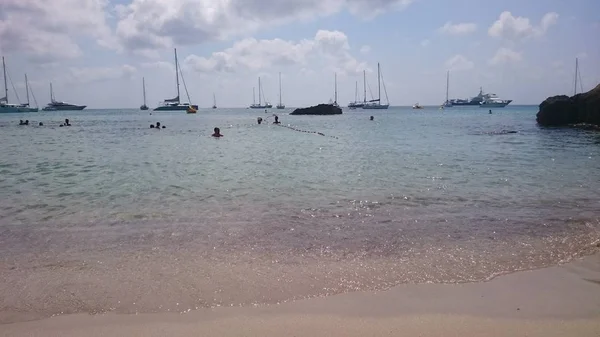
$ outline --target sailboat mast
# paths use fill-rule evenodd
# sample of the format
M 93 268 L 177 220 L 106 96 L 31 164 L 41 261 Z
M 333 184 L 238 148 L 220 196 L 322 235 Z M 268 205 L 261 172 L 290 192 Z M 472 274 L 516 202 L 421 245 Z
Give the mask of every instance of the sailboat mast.
M 381 104 L 381 89 L 380 72 L 380 65 L 378 62 L 378 94 L 379 104 Z
M 145 83 L 145 79 L 143 76 L 143 104 L 146 105 L 146 96 Z
M 282 99 L 281 82 L 281 72 L 279 72 L 279 106 L 283 105 L 282 104 Z
M 366 72 L 367 71 L 363 70 L 363 86 L 364 94 L 363 98 L 364 96 L 363 102 L 366 103 Z
M 176 77 L 177 95 L 177 101 L 179 104 L 180 100 L 179 98 L 180 96 L 180 91 L 179 76 L 178 61 L 176 48 L 174 48 L 175 61 L 176 71 Z
M 448 101 L 449 91 L 449 69 L 447 72 L 447 79 L 446 94 L 446 98 L 445 103 L 449 102 Z
M 3 71 L 4 80 L 5 94 L 5 100 L 7 104 L 8 102 L 8 92 L 7 81 L 6 70 L 4 56 L 2 57 Z
M 356 81 L 355 84 L 355 101 L 353 102 L 358 102 L 358 81 Z
M 578 94 L 577 93 L 578 76 L 578 58 L 576 58 L 575 73 L 575 80 L 574 91 L 574 95 Z
M 27 74 L 25 74 L 25 79 L 26 93 L 27 105 L 28 107 L 30 103 L 29 96 L 29 88 L 28 83 Z
M 334 77 L 335 87 L 334 85 L 335 90 L 334 95 L 334 103 L 337 103 L 337 73 L 334 73 Z
M 51 102 L 54 102 L 53 91 L 52 83 L 50 81 L 50 94 Z
M 259 93 L 258 97 L 259 95 L 259 99 L 258 104 L 261 105 L 261 91 L 262 93 L 261 85 L 261 81 L 259 76 L 258 81 Z
M 255 87 L 253 87 L 253 104 L 256 104 L 256 98 L 255 91 Z

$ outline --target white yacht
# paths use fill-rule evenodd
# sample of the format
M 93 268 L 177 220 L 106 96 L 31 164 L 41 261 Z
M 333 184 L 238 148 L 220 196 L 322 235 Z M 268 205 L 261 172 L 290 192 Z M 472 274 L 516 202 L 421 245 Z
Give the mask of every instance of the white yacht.
M 506 100 L 498 98 L 495 94 L 488 94 L 480 104 L 480 107 L 485 108 L 502 108 L 508 105 L 513 101 L 511 100 Z

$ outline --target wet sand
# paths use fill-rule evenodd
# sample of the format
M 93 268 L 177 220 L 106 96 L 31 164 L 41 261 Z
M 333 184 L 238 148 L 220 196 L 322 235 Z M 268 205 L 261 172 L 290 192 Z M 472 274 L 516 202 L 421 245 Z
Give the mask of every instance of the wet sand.
M 600 336 L 600 255 L 595 255 L 560 266 L 500 276 L 489 282 L 462 284 L 438 284 L 402 285 L 383 292 L 358 292 L 292 302 L 276 305 L 254 307 L 202 309 L 182 314 L 167 313 L 130 315 L 118 314 L 90 315 L 67 315 L 41 320 L 0 325 L 0 336 L 405 336 Z

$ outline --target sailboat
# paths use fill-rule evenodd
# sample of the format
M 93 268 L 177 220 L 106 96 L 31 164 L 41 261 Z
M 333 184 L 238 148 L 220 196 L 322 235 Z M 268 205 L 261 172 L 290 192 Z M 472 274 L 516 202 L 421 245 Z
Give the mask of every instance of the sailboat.
M 279 74 L 279 102 L 277 106 L 275 107 L 278 109 L 285 109 L 285 105 L 282 102 L 282 97 L 281 80 L 281 71 Z
M 15 104 L 10 104 L 8 101 L 8 95 L 7 78 L 5 62 L 4 57 L 2 57 L 3 72 L 4 82 L 4 89 L 5 95 L 4 97 L 0 97 L 0 113 L 14 113 L 21 112 L 19 109 L 19 105 Z
M 12 104 L 8 102 L 8 95 L 7 76 L 5 62 L 4 57 L 2 58 L 4 81 L 5 93 L 4 97 L 0 98 L 0 113 L 8 113 L 31 112 L 38 112 L 38 107 L 34 108 L 30 107 L 29 96 L 29 87 L 26 73 L 25 75 L 25 85 L 26 89 L 27 103 L 19 104 Z
M 262 101 L 262 91 L 261 80 L 259 76 L 258 81 L 258 89 L 259 87 L 258 98 L 259 96 L 258 104 L 255 103 L 254 99 L 255 95 L 254 88 L 253 89 L 253 104 L 249 106 L 251 107 L 249 108 L 256 109 L 265 109 L 272 108 L 272 104 L 268 103 L 265 98 L 265 103 L 263 106 Z
M 56 101 L 53 94 L 53 90 L 52 83 L 50 83 L 50 94 L 51 102 L 47 104 L 48 105 L 41 110 L 46 111 L 53 111 L 76 110 L 82 110 L 86 108 L 86 106 L 84 105 L 76 105 L 61 101 Z
M 337 73 L 334 73 L 334 99 L 332 103 L 330 99 L 330 104 L 331 104 L 336 107 L 339 107 L 339 105 L 337 101 Z
M 355 98 L 354 102 L 349 103 L 348 106 L 350 109 L 361 108 L 366 104 L 366 73 L 363 69 L 363 85 L 364 95 L 363 100 L 362 102 L 358 101 L 358 82 L 356 82 L 355 97 Z
M 216 97 L 214 93 L 213 94 L 213 104 L 212 109 L 217 109 L 216 101 Z
M 382 81 L 381 74 L 380 65 L 378 62 L 378 97 L 377 99 L 373 99 L 368 102 L 364 103 L 363 109 L 388 109 L 389 107 L 389 100 L 387 96 L 387 92 L 385 88 L 385 83 L 383 84 L 384 86 L 384 92 L 385 90 L 387 104 L 381 104 L 381 85 Z
M 174 52 L 175 63 L 176 81 L 176 85 L 177 97 L 170 99 L 165 99 L 160 106 L 154 109 L 154 111 L 182 111 L 184 110 L 189 112 L 193 111 L 197 111 L 199 105 L 193 105 L 187 102 L 181 104 L 180 97 L 180 86 L 179 79 L 180 71 L 178 63 L 177 52 L 175 47 Z M 190 100 L 186 85 L 182 75 L 182 79 L 188 100 Z
M 576 58 L 575 67 L 575 74 L 574 95 L 577 95 L 577 86 L 579 81 L 580 91 L 581 92 L 583 92 L 583 88 L 581 79 L 581 75 L 579 71 L 579 67 L 578 58 Z
M 146 97 L 145 82 L 145 78 L 143 78 L 143 105 L 140 106 L 140 110 L 147 110 L 149 109 L 147 105 L 146 104 Z
M 440 108 L 442 109 L 446 107 L 452 107 L 452 104 L 449 100 L 449 69 L 447 72 L 446 94 L 446 98 L 445 101 L 441 106 Z
M 38 112 L 39 108 L 37 106 L 37 101 L 36 104 L 36 108 L 30 107 L 30 100 L 29 95 L 30 87 L 29 87 L 27 74 L 25 74 L 25 78 L 26 96 L 27 102 L 22 104 L 19 106 L 23 113 L 24 112 Z M 33 95 L 33 91 L 31 89 L 32 93 Z

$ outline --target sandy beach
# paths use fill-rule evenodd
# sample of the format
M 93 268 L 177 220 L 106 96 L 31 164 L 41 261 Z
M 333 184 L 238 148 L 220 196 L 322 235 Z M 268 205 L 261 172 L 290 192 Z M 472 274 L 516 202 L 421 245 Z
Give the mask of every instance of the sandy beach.
M 123 315 L 115 314 L 93 315 L 65 315 L 42 320 L 5 324 L 0 327 L 0 336 L 285 336 L 600 336 L 600 255 L 594 255 L 559 266 L 536 270 L 519 272 L 498 277 L 489 282 L 462 284 L 434 284 L 404 285 L 382 292 L 358 292 L 267 306 L 204 309 L 182 313 Z

